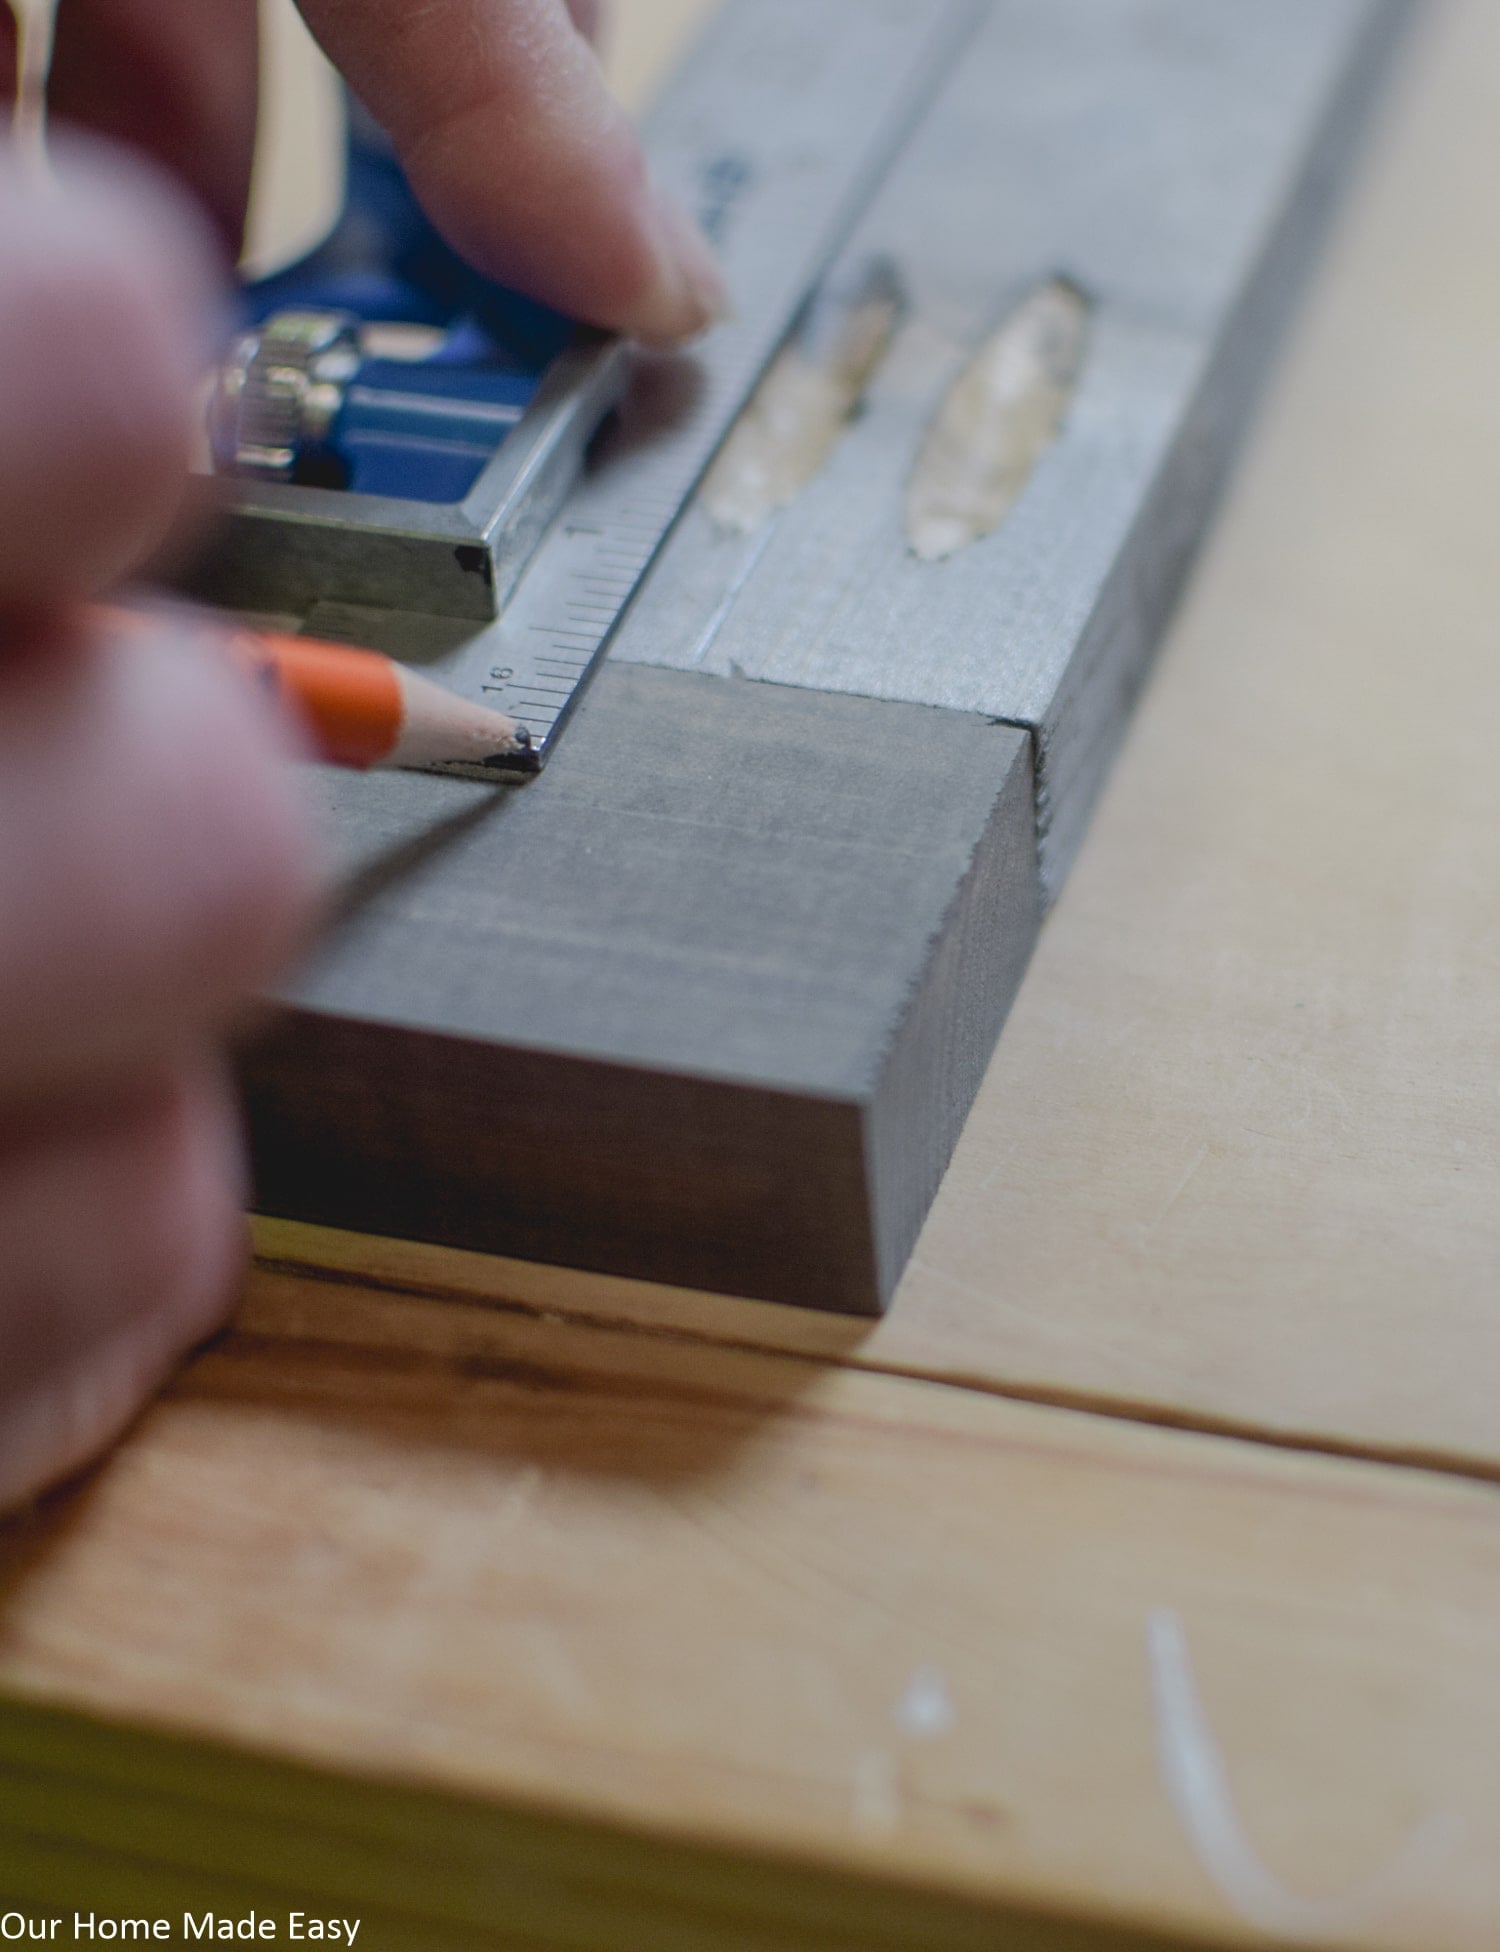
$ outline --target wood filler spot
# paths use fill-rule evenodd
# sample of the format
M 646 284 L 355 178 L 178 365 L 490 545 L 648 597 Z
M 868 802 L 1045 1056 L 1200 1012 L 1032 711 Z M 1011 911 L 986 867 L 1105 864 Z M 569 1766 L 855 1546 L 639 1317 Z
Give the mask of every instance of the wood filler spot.
M 12 144 L 23 165 L 38 175 L 47 173 L 46 128 L 47 88 L 51 65 L 57 0 L 8 0 L 16 23 L 16 75 L 14 109 L 11 131 Z
M 928 432 L 908 484 L 905 531 L 912 551 L 924 561 L 937 561 L 996 531 L 1019 496 L 1040 457 L 1057 437 L 1076 388 L 1086 344 L 1090 304 L 1082 292 L 1067 279 L 1053 278 L 1029 294 L 984 344 L 947 393 Z
M 857 409 L 887 349 L 904 307 L 899 277 L 889 258 L 877 257 L 860 266 L 849 280 L 837 281 L 816 294 L 792 338 L 772 364 L 727 439 L 704 481 L 701 499 L 710 516 L 726 532 L 750 535 L 774 512 L 789 505 L 824 466 Z

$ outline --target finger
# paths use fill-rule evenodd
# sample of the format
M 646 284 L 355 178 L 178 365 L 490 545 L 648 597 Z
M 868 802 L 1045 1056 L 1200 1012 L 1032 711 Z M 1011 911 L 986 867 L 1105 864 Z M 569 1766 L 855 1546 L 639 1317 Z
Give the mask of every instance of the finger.
M 61 189 L 27 182 L 0 160 L 0 523 L 0 605 L 43 604 L 95 590 L 115 580 L 167 533 L 181 498 L 193 436 L 193 387 L 212 329 L 216 269 L 204 228 L 180 194 L 120 152 L 101 148 L 61 153 Z
M 207 208 L 230 258 L 238 254 L 248 198 L 256 134 L 257 0 L 69 0 L 58 8 L 49 100 L 53 115 L 134 147 L 174 173 Z M 14 38 L 8 9 L 0 8 L 0 71 L 9 72 Z
M 0 1132 L 0 1509 L 8 1508 L 87 1462 L 115 1436 L 185 1350 L 216 1327 L 230 1304 L 245 1253 L 244 1176 L 237 1116 L 227 1087 L 211 1062 L 201 1057 L 149 1077 L 110 1098 L 82 1098 L 41 1125 Z
M 587 320 L 664 344 L 687 337 L 709 325 L 724 309 L 723 286 L 708 244 L 678 205 L 653 190 L 629 119 L 607 90 L 597 59 L 559 0 L 358 0 L 301 0 L 313 32 L 397 145 L 416 193 L 447 240 L 481 270 Z
M 90 625 L 65 644 L 51 639 L 0 663 L 0 958 L 0 1103 L 48 1094 L 155 1060 L 219 1023 L 253 990 L 269 981 L 305 930 L 317 874 L 300 781 L 285 763 L 290 743 L 256 689 L 194 644 L 133 630 L 117 641 Z

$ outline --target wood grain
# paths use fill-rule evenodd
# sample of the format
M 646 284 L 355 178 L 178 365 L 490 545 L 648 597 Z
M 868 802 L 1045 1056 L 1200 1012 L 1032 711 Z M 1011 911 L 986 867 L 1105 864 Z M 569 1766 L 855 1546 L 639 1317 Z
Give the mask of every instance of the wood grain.
M 1003 1916 L 1008 1908 L 1245 1943 L 1254 1937 L 1208 1877 L 1161 1786 L 1144 1637 L 1153 1608 L 1181 1617 L 1248 1834 L 1278 1881 L 1311 1897 L 1364 1885 L 1427 1817 L 1446 1819 L 1441 1863 L 1412 1873 L 1349 1942 L 1426 1951 L 1486 1945 L 1500 1889 L 1500 1712 L 1485 1621 L 1500 1607 L 1500 1508 L 1490 1490 L 1424 1475 L 1174 1435 L 801 1361 L 478 1307 L 441 1310 L 389 1294 L 261 1276 L 233 1337 L 203 1358 L 85 1492 L 11 1541 L 0 1618 L 3 1691 L 336 1771 L 687 1842 L 945 1892 Z M 94 1819 L 172 1864 L 173 1833 L 105 1803 Z M 79 1819 L 67 1796 L 32 1807 L 31 1829 L 74 1836 Z M 901 1707 L 920 1675 L 952 1716 L 917 1722 Z M 273 1883 L 295 1876 L 295 1861 L 237 1866 Z M 414 1869 L 411 1907 L 438 1902 Z M 86 1754 L 68 1766 L 87 1783 L 99 1772 Z M 132 1765 L 117 1755 L 116 1807 Z

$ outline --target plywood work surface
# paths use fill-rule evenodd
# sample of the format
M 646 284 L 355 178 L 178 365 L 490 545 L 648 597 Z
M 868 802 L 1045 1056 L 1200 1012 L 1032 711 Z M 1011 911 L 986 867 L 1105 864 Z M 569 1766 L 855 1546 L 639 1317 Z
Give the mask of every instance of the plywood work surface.
M 1331 1921 L 1340 1943 L 1397 1948 L 1489 1947 L 1500 1888 L 1500 1715 L 1490 1625 L 1500 1607 L 1500 1502 L 1490 1487 L 1414 1470 L 1302 1456 L 773 1355 L 263 1274 L 251 1285 L 237 1335 L 198 1362 L 112 1465 L 62 1513 L 12 1536 L 0 1622 L 0 1678 L 23 1701 L 88 1705 L 104 1721 L 164 1725 L 346 1775 L 529 1809 L 960 1899 L 975 1906 L 1240 1945 L 1281 1914 Z M 244 1792 L 227 1770 L 189 1830 L 171 1821 L 172 1783 L 143 1770 L 142 1797 L 90 1811 L 77 1785 L 98 1782 L 100 1755 L 38 1743 L 0 1713 L 0 1824 L 86 1835 L 105 1868 L 115 1856 L 198 1876 Z M 244 1846 L 232 1869 L 266 1911 L 321 1877 L 376 1903 L 381 1880 L 357 1873 L 380 1813 L 314 1807 L 292 1841 Z M 476 1872 L 426 1870 L 408 1837 L 397 1909 L 465 1912 L 485 1902 Z M 37 1847 L 11 1843 L 12 1877 L 40 1879 Z M 1182 1781 L 1221 1766 L 1233 1804 Z M 495 1927 L 514 1926 L 503 1891 L 490 1891 Z M 919 1933 L 854 1945 L 950 1943 Z
M 92 1479 L 0 1535 L 0 1901 L 284 1904 L 291 1892 L 365 1908 L 369 1948 L 648 1947 L 655 1952 L 1267 1944 L 1489 1952 L 1500 1911 L 1500 1704 L 1492 1630 L 1500 1605 L 1500 1283 L 1500 522 L 1491 485 L 1500 444 L 1500 11 L 1478 0 L 1427 7 L 1238 481 L 1025 985 L 907 1279 L 879 1327 L 291 1226 L 270 1226 L 238 1320 Z

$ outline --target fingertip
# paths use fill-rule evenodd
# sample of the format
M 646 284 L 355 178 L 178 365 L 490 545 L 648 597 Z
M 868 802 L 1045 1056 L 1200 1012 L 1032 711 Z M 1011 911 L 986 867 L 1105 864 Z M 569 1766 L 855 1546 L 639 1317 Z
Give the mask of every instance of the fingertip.
M 653 224 L 657 239 L 658 277 L 648 297 L 624 326 L 645 344 L 664 347 L 681 344 L 700 335 L 725 316 L 729 309 L 729 294 L 721 266 L 705 234 L 674 195 L 659 187 L 652 192 Z

